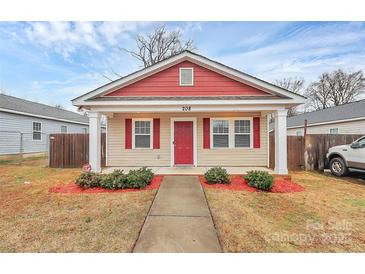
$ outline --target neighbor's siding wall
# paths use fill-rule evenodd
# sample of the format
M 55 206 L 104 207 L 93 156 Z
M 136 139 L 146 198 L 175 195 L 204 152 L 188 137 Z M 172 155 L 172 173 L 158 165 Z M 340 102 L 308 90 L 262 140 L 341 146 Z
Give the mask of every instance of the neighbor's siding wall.
M 308 126 L 307 130 L 307 134 L 329 134 L 331 128 L 338 128 L 338 134 L 365 134 L 365 119 L 363 120 L 350 122 L 336 123 L 325 125 L 312 126 Z M 297 128 L 293 129 L 288 129 L 287 131 L 287 135 L 290 136 L 296 136 L 298 131 L 302 135 L 304 135 L 304 128 Z
M 63 125 L 67 126 L 68 133 L 82 133 L 82 128 L 88 128 L 88 125 L 81 125 L 70 123 L 39 118 L 3 112 L 0 112 L 0 155 L 9 154 L 15 154 L 20 152 L 20 133 L 23 133 L 23 153 L 46 152 L 48 147 L 47 136 L 51 133 L 60 133 L 62 124 Z M 42 140 L 36 142 L 32 138 L 33 122 L 42 122 Z
M 170 166 L 170 146 L 171 142 L 170 135 L 170 117 L 197 117 L 197 143 L 198 149 L 197 162 L 198 166 L 267 166 L 268 157 L 267 146 L 267 128 L 266 115 L 261 117 L 260 122 L 260 127 L 261 147 L 258 149 L 203 149 L 203 118 L 222 117 L 245 117 L 260 116 L 260 113 L 219 113 L 215 115 L 208 113 L 185 114 L 183 113 L 175 113 L 171 114 L 115 114 L 113 118 L 108 118 L 107 155 L 107 166 Z M 125 149 L 125 118 L 143 118 L 160 118 L 160 149 L 156 150 L 148 149 Z

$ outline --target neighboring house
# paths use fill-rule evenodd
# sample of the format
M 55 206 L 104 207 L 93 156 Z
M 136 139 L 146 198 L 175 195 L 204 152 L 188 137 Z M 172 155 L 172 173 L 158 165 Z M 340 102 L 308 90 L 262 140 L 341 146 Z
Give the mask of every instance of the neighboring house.
M 9 154 L 46 152 L 48 148 L 48 135 L 52 133 L 88 133 L 88 117 L 69 111 L 46 105 L 29 101 L 11 96 L 0 94 L 0 155 Z
M 304 136 L 304 128 L 305 120 L 307 120 L 307 134 L 365 134 L 365 99 L 362 100 L 338 106 L 332 107 L 322 110 L 315 111 L 294 116 L 287 119 L 287 134 L 290 136 Z M 274 125 L 270 125 L 271 130 Z
M 287 174 L 286 120 L 287 108 L 304 103 L 305 98 L 274 85 L 189 51 L 185 51 L 179 54 L 146 68 L 121 78 L 74 99 L 73 104 L 89 111 L 90 131 L 90 142 L 89 159 L 93 170 L 100 171 L 100 139 L 99 124 L 101 115 L 107 116 L 106 165 L 110 167 L 144 166 L 165 167 L 194 166 L 238 166 L 267 167 L 269 153 L 267 115 L 275 113 L 277 123 L 275 172 L 279 174 Z

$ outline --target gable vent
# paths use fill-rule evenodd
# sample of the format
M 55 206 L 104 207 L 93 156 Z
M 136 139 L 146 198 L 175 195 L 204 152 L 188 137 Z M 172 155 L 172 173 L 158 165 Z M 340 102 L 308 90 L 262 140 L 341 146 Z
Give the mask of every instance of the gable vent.
M 193 86 L 194 83 L 193 68 L 180 68 L 180 86 Z

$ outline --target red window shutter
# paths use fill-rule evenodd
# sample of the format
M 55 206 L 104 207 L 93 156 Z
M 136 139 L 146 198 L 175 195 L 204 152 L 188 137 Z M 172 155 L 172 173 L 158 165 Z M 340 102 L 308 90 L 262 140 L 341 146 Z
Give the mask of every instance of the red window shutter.
M 131 149 L 132 147 L 132 119 L 125 119 L 125 149 Z
M 209 149 L 210 147 L 210 118 L 203 118 L 203 148 L 205 149 Z
M 160 149 L 160 119 L 153 119 L 153 149 Z
M 254 117 L 253 120 L 253 147 L 256 148 L 260 148 L 260 117 Z

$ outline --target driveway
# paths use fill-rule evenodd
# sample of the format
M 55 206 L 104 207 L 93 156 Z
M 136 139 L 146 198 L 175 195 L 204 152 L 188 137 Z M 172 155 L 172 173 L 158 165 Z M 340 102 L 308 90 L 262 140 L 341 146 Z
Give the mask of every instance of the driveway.
M 166 176 L 155 198 L 136 244 L 133 252 L 221 252 L 221 248 L 204 193 L 197 176 Z

